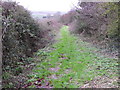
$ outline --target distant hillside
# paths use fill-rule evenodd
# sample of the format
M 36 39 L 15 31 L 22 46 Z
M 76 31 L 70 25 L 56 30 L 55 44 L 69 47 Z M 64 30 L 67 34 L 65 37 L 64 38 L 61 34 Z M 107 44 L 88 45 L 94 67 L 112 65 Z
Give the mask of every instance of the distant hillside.
M 47 15 L 52 16 L 53 16 L 57 13 L 60 13 L 62 15 L 66 13 L 67 12 L 60 12 L 48 11 L 31 11 L 31 15 L 35 18 L 43 18 L 45 16 L 49 16 Z

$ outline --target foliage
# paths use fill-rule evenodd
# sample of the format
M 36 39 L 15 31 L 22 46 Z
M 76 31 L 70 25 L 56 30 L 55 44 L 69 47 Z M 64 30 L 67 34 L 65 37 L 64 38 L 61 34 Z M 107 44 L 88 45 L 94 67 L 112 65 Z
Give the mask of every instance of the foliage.
M 45 54 L 47 57 L 40 63 L 34 68 L 33 73 L 28 77 L 30 78 L 28 82 L 32 84 L 28 84 L 26 88 L 31 88 L 31 86 L 35 88 L 37 87 L 40 88 L 44 87 L 45 88 L 51 88 L 49 87 L 56 88 L 80 88 L 84 83 L 89 81 L 93 79 L 96 75 L 97 76 L 107 75 L 108 77 L 115 76 L 117 71 L 116 70 L 117 64 L 118 66 L 117 61 L 109 58 L 101 57 L 93 52 L 97 49 L 95 48 L 89 48 L 89 44 L 84 42 L 80 40 L 79 41 L 77 40 L 79 39 L 72 35 L 71 36 L 67 26 L 63 26 L 65 27 L 61 28 L 61 38 L 60 36 L 59 41 L 50 47 L 54 49 L 50 51 L 46 48 L 43 50 L 43 49 L 38 52 L 40 56 L 43 55 L 43 58 Z M 112 74 L 109 72 L 115 72 L 114 74 L 112 73 Z M 50 70 L 52 69 L 58 69 L 56 70 Z M 44 52 L 41 55 L 40 53 Z M 46 54 L 45 52 L 46 50 Z
M 26 65 L 30 66 L 29 65 L 35 61 L 33 60 L 35 59 L 31 58 L 34 54 L 34 52 L 41 48 L 45 47 L 46 45 L 51 44 L 54 40 L 55 34 L 59 31 L 57 31 L 61 26 L 61 24 L 57 22 L 57 19 L 55 18 L 50 19 L 36 20 L 32 18 L 30 12 L 26 10 L 23 6 L 18 5 L 16 2 L 6 1 L 2 1 L 0 4 L 2 7 L 2 41 L 3 47 L 2 45 L 3 54 L 2 61 L 3 59 L 3 64 L 2 68 L 3 72 L 3 75 L 8 76 L 10 77 L 8 78 L 3 78 L 3 87 L 13 87 L 11 86 L 17 87 L 17 85 L 20 86 L 21 84 L 18 79 L 19 79 L 19 75 L 23 74 L 27 67 L 26 66 Z M 16 81 L 13 80 L 12 82 L 10 81 L 15 78 L 16 76 Z M 42 61 L 42 57 L 40 57 L 41 59 Z M 11 83 L 13 84 L 9 84 L 11 85 L 8 84 Z M 13 77 L 10 76 L 15 76 Z M 19 83 L 20 85 L 18 85 Z
M 27 10 L 26 10 L 21 6 L 17 5 L 17 3 L 13 2 L 3 2 L 1 3 L 2 7 L 2 28 L 3 26 L 2 30 L 3 36 L 2 34 L 3 51 L 3 69 L 5 69 L 6 65 L 9 65 L 13 68 L 17 66 L 17 62 L 21 62 L 22 60 L 24 63 L 25 58 L 28 57 L 32 56 L 32 53 L 37 50 L 37 46 L 36 42 L 40 39 L 41 39 L 39 26 L 32 18 Z
M 82 2 L 77 4 L 79 4 L 79 7 L 76 8 L 76 12 L 78 12 L 74 15 L 75 17 L 75 18 L 70 25 L 70 26 L 72 33 L 83 35 L 83 36 L 87 38 L 85 39 L 89 38 L 89 40 L 91 39 L 92 41 L 97 42 L 97 45 L 101 45 L 105 47 L 105 48 L 112 49 L 114 51 L 118 49 L 119 47 L 119 41 L 120 35 L 118 31 L 119 27 L 117 26 L 119 26 L 118 19 L 119 21 L 118 12 L 119 14 L 118 9 L 119 9 L 118 4 L 120 3 L 116 2 L 115 3 L 113 2 L 107 2 L 109 3 L 105 2 Z M 68 15 L 69 17 L 69 12 Z M 82 8 L 79 8 L 80 7 Z M 75 13 L 75 10 L 74 11 Z
M 40 43 L 42 42 L 43 34 L 42 36 L 43 31 L 40 28 L 38 24 L 31 16 L 29 12 L 23 7 L 19 5 L 15 2 L 11 2 L 7 1 L 9 2 L 1 2 L 0 4 L 2 7 L 2 49 L 3 53 L 2 60 L 3 66 L 2 64 L 3 76 L 3 87 L 10 88 L 16 85 L 14 84 L 19 82 L 13 80 L 14 77 L 12 76 L 17 76 L 24 71 L 25 67 L 24 66 L 33 62 L 34 61 L 30 61 L 29 57 L 33 56 L 33 53 L 38 50 L 38 43 Z M 41 48 L 44 46 L 41 44 L 39 46 Z M 13 81 L 11 81 L 12 79 Z M 16 82 L 14 83 L 12 82 Z
M 64 24 L 67 25 L 71 23 L 75 20 L 76 16 L 76 12 L 73 10 L 69 11 L 66 15 L 65 13 L 62 17 L 61 15 L 60 21 Z
M 44 38 L 41 40 L 45 41 L 41 43 L 50 44 L 51 44 L 55 41 L 54 38 L 55 38 L 57 33 L 58 33 L 60 28 L 61 28 L 62 24 L 58 22 L 58 18 L 54 17 L 52 18 L 48 18 L 42 19 L 38 20 L 40 19 L 37 20 L 40 27 L 41 30 L 42 28 L 43 33 L 44 34 L 42 34 Z
M 120 35 L 119 30 L 119 26 L 118 28 L 119 24 L 119 21 L 118 23 L 120 16 L 119 18 L 119 14 L 120 12 L 118 11 L 119 7 L 119 2 L 114 2 L 110 3 L 111 2 L 107 3 L 104 3 L 99 5 L 104 9 L 106 10 L 104 11 L 103 15 L 107 15 L 108 17 L 108 23 L 107 34 L 111 40 L 111 43 L 113 43 L 115 47 L 115 48 L 119 49 L 119 44 L 118 46 L 119 42 Z

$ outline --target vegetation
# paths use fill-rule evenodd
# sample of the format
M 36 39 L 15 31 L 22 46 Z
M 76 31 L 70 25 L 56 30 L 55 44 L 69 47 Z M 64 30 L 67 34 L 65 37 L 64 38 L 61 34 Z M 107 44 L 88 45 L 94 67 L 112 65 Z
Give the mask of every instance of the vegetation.
M 120 12 L 118 11 L 119 7 L 119 3 L 107 3 L 100 6 L 102 6 L 102 7 L 107 9 L 105 11 L 104 14 L 107 15 L 109 20 L 107 21 L 109 21 L 108 24 L 107 34 L 109 38 L 110 39 L 112 44 L 114 44 L 114 47 L 118 49 L 119 49 L 119 41 L 120 35 L 118 31 L 119 30 L 119 26 L 118 28 L 119 24 L 118 21 L 120 17 L 119 18 L 119 14 Z
M 13 68 L 20 64 L 17 63 L 24 62 L 25 57 L 30 57 L 32 54 L 36 49 L 36 41 L 41 37 L 37 34 L 40 33 L 39 27 L 38 25 L 30 15 L 28 11 L 25 10 L 22 6 L 18 6 L 16 3 L 12 2 L 3 2 L 2 5 L 2 10 L 3 8 L 2 15 L 2 26 L 3 26 L 2 30 L 3 36 L 2 35 L 3 51 L 3 68 L 4 68 L 9 65 L 10 66 Z
M 47 20 L 43 23 L 37 21 L 32 18 L 29 11 L 27 11 L 24 7 L 19 5 L 15 2 L 1 2 L 0 4 L 2 7 L 2 40 L 3 48 L 2 46 L 3 54 L 2 58 L 3 62 L 2 68 L 3 72 L 3 87 L 9 87 L 13 86 L 15 85 L 11 85 L 9 86 L 9 82 L 11 82 L 11 78 L 14 78 L 11 76 L 17 76 L 22 73 L 26 70 L 26 66 L 29 64 L 33 63 L 34 60 L 29 59 L 33 56 L 34 52 L 41 48 L 45 47 L 46 45 L 53 42 L 53 38 L 55 34 L 53 28 L 55 29 L 59 29 L 60 25 L 56 23 L 56 27 L 52 27 L 54 23 L 50 23 L 48 26 L 48 22 L 55 22 L 52 20 Z M 18 83 L 20 82 L 16 81 L 14 82 Z M 50 33 L 53 32 L 54 32 L 54 34 Z M 6 77 L 7 75 L 7 79 Z M 50 41 L 51 39 L 51 42 Z
M 72 33 L 78 34 L 82 35 L 85 40 L 86 37 L 86 41 L 89 41 L 98 46 L 101 46 L 105 48 L 103 49 L 109 49 L 113 51 L 117 51 L 115 50 L 119 49 L 119 40 L 118 25 L 119 27 L 118 19 L 119 21 L 118 12 L 118 3 L 110 2 L 112 3 L 103 2 L 105 3 L 91 2 L 84 2 L 80 3 L 76 10 L 73 10 L 66 14 L 66 17 L 62 17 L 63 19 L 64 20 L 72 20 L 72 22 L 69 22 L 67 23 L 70 27 Z M 83 9 L 79 9 L 80 6 Z M 75 14 L 71 14 L 72 11 Z M 64 21 L 62 22 L 64 23 Z
M 119 3 L 113 3 L 83 2 L 78 4 L 82 9 L 78 7 L 61 16 L 60 12 L 56 12 L 54 16 L 48 14 L 47 18 L 40 18 L 42 16 L 38 16 L 39 18 L 33 18 L 30 12 L 23 7 L 19 5 L 15 2 L 8 1 L 1 1 L 0 4 L 3 7 L 0 7 L 0 12 L 2 9 L 2 16 L 0 17 L 2 26 L 2 49 L 3 53 L 2 60 L 3 63 L 2 68 L 3 73 L 2 74 L 2 78 L 3 88 L 87 88 L 85 87 L 92 88 L 101 88 L 105 87 L 112 88 L 118 88 L 117 79 L 118 81 L 118 68 L 119 64 L 118 59 L 118 52 L 120 41 L 119 39 L 120 37 L 118 29 L 119 22 L 118 21 L 119 17 L 118 6 Z M 102 52 L 99 47 L 106 52 Z M 95 48 L 94 45 L 98 46 Z
M 13 75 L 18 75 L 22 72 L 24 68 L 23 66 L 30 63 L 30 62 L 27 58 L 32 56 L 33 52 L 37 50 L 37 41 L 42 38 L 39 34 L 39 33 L 43 34 L 40 31 L 39 26 L 32 18 L 27 10 L 26 10 L 21 6 L 17 5 L 17 3 L 13 2 L 2 2 L 0 3 L 2 6 L 2 40 L 3 48 L 2 46 L 3 54 L 2 58 L 3 62 L 2 68 L 3 72 L 3 79 L 5 82 L 3 81 L 3 85 L 4 87 L 4 83 L 8 84 L 8 82 L 6 82 L 6 79 Z
M 38 56 L 42 56 L 46 55 L 46 58 L 39 63 L 33 70 L 33 72 L 29 77 L 28 84 L 24 86 L 26 87 L 33 88 L 80 88 L 84 83 L 94 79 L 95 76 L 103 76 L 105 75 L 111 78 L 115 77 L 117 75 L 117 59 L 113 59 L 99 56 L 92 52 L 95 52 L 96 48 L 90 48 L 88 45 L 88 43 L 86 43 L 80 40 L 79 42 L 77 39 L 78 38 L 74 36 L 69 34 L 68 28 L 67 26 L 63 26 L 65 27 L 61 28 L 61 38 L 59 38 L 59 42 L 55 43 L 50 47 L 54 49 L 52 50 L 50 50 L 46 48 L 43 50 L 47 50 L 45 51 L 39 50 L 37 53 Z M 115 71 L 116 73 L 114 73 Z

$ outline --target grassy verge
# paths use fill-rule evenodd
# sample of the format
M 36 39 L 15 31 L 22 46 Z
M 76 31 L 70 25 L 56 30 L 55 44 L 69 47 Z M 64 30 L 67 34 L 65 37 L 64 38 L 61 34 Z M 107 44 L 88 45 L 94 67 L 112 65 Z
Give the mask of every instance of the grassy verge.
M 61 36 L 58 41 L 58 42 L 51 46 L 50 49 L 48 48 L 43 49 L 38 51 L 37 54 L 41 60 L 34 69 L 32 74 L 28 76 L 29 78 L 28 82 L 29 84 L 25 87 L 34 88 L 36 87 L 41 88 L 51 88 L 49 87 L 56 88 L 76 88 L 80 87 L 89 81 L 93 80 L 96 77 L 105 75 L 111 78 L 117 75 L 116 73 L 117 71 L 117 60 L 115 59 L 98 56 L 94 51 L 98 49 L 90 47 L 89 48 L 88 44 L 82 41 L 77 39 L 78 38 L 70 34 L 70 33 L 67 26 L 65 26 L 60 30 L 61 32 Z

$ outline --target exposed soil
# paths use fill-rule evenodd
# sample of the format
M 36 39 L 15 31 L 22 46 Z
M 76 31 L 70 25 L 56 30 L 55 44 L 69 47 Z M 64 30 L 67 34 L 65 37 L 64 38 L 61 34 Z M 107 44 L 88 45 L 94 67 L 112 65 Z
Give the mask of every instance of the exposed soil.
M 111 78 L 104 76 L 101 76 L 97 77 L 93 80 L 79 88 L 118 88 L 118 86 L 113 84 L 116 83 L 117 84 L 118 79 L 116 77 L 112 78 Z

